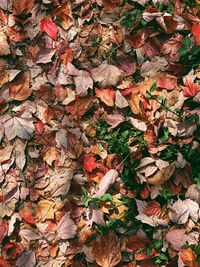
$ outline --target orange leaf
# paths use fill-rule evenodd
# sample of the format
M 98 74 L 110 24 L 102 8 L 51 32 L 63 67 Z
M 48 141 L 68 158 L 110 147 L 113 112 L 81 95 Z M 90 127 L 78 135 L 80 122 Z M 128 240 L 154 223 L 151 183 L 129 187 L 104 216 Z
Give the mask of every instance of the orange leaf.
M 133 236 L 128 240 L 127 244 L 127 248 L 131 250 L 135 250 L 133 251 L 138 250 L 144 248 L 147 243 L 149 243 L 149 240 L 147 238 L 135 236 Z
M 192 28 L 192 32 L 193 34 L 195 39 L 196 45 L 200 45 L 200 24 L 193 24 Z
M 108 106 L 114 106 L 115 92 L 113 89 L 95 89 L 95 92 L 96 94 L 101 100 L 103 102 Z
M 6 220 L 0 220 L 0 243 L 2 243 L 3 239 L 7 236 L 8 230 L 8 224 Z
M 23 220 L 24 219 L 27 223 L 34 224 L 35 224 L 35 223 L 33 215 L 33 210 L 30 203 L 24 203 L 24 207 L 20 210 L 19 214 Z
M 71 114 L 74 119 L 78 119 L 78 118 L 83 116 L 85 114 L 89 107 L 92 102 L 93 102 L 94 99 L 95 98 L 87 96 L 89 97 L 76 97 L 76 100 L 70 103 L 66 106 L 66 111 Z
M 21 101 L 26 99 L 31 95 L 32 91 L 29 86 L 30 81 L 30 77 L 28 72 L 21 74 L 16 80 L 10 83 L 9 88 L 10 97 L 15 100 Z
M 180 254 L 181 259 L 186 266 L 191 267 L 195 267 L 196 265 L 196 256 L 190 247 L 189 247 L 185 249 L 181 249 L 181 253 Z
M 104 236 L 100 236 L 94 241 L 93 246 L 93 253 L 97 264 L 103 267 L 111 267 L 115 266 L 119 263 L 121 259 L 120 243 L 121 242 L 117 241 L 115 234 L 113 232 L 109 232 L 108 234 Z
M 183 91 L 184 96 L 187 97 L 192 97 L 196 95 L 200 92 L 200 85 L 188 79 L 186 79 L 185 85 L 187 86 L 183 87 L 185 86 L 181 86 L 181 87 Z

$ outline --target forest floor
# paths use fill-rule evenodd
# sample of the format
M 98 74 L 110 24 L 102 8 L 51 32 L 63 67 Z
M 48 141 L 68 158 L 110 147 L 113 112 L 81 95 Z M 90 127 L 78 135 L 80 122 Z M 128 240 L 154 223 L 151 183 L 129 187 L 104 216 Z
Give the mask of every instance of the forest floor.
M 198 0 L 78 0 L 73 1 L 57 0 L 0 0 L 0 196 L 0 266 L 5 267 L 85 267 L 161 267 L 196 267 L 200 266 L 200 223 L 200 123 L 200 5 Z

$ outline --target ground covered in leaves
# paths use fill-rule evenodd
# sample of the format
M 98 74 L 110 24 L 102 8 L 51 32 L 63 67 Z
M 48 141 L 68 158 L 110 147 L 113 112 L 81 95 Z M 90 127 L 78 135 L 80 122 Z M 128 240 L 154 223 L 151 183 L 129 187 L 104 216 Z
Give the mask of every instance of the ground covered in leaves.
M 179 0 L 0 0 L 0 202 L 0 267 L 52 267 L 71 266 L 134 267 L 183 266 L 196 267 L 200 266 L 199 224 L 200 212 L 200 130 L 199 124 L 200 112 L 200 8 L 199 1 Z

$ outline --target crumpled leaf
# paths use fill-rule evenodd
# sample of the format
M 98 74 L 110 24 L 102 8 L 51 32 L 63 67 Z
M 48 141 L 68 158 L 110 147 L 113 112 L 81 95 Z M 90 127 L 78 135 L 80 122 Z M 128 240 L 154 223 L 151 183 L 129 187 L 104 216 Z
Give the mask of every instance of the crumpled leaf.
M 89 207 L 89 210 L 87 218 L 89 220 L 86 222 L 87 226 L 92 226 L 93 224 L 94 223 L 102 225 L 105 225 L 105 221 L 103 217 L 104 213 L 100 210 L 95 207 Z
M 183 224 L 187 222 L 188 218 L 190 213 L 188 207 L 185 202 L 181 200 L 177 200 L 173 205 L 169 207 L 169 218 L 174 222 L 178 224 Z
M 98 190 L 96 194 L 92 196 L 98 198 L 100 197 L 107 192 L 111 185 L 112 186 L 115 182 L 118 177 L 119 177 L 119 173 L 116 170 L 112 169 L 108 171 L 101 180 L 98 186 Z
M 6 34 L 1 31 L 0 32 L 0 56 L 5 56 L 10 54 L 10 47 L 7 41 L 7 37 Z
M 81 70 L 79 71 L 79 75 L 74 77 L 74 80 L 76 87 L 77 94 L 80 96 L 86 96 L 89 88 L 93 89 L 93 81 L 90 76 L 90 75 L 87 71 Z
M 187 248 L 182 248 L 180 254 L 179 252 L 179 257 L 180 257 L 184 265 L 190 267 L 196 267 L 197 265 L 196 256 L 193 250 L 189 247 Z
M 155 219 L 154 221 L 154 217 L 148 215 L 143 212 L 144 210 L 147 206 L 147 202 L 139 200 L 136 199 L 136 202 L 139 214 L 135 217 L 137 219 L 144 223 L 149 224 L 151 226 L 155 227 L 157 224 Z
M 66 213 L 61 219 L 59 223 L 58 224 L 57 231 L 59 238 L 63 240 L 63 239 L 67 239 L 72 238 L 75 236 L 77 228 L 74 222 L 70 217 L 70 213 Z
M 17 166 L 20 170 L 24 170 L 23 169 L 26 163 L 26 158 L 25 151 L 26 143 L 24 142 L 18 138 L 15 141 L 15 162 Z
M 120 124 L 124 122 L 125 120 L 125 118 L 120 114 L 111 114 L 106 116 L 106 121 L 110 126 L 108 130 L 111 130 L 116 127 Z
M 147 130 L 147 126 L 146 123 L 136 118 L 131 117 L 129 118 L 130 122 L 135 129 L 145 132 Z
M 115 266 L 120 262 L 121 258 L 120 244 L 115 235 L 113 232 L 110 232 L 106 235 L 97 237 L 94 242 L 93 245 L 93 251 L 95 259 L 98 265 L 104 267 L 111 267 Z
M 91 76 L 95 82 L 98 82 L 99 86 L 103 88 L 109 87 L 112 86 L 116 86 L 118 82 L 122 79 L 122 74 L 121 72 L 116 66 L 104 63 L 103 62 L 100 66 L 91 70 Z
M 26 99 L 31 95 L 32 91 L 29 84 L 30 82 L 30 80 L 29 73 L 27 72 L 19 76 L 18 77 L 17 79 L 10 83 L 9 88 L 10 97 L 14 100 L 16 100 L 21 101 Z
M 171 245 L 174 250 L 179 251 L 180 251 L 182 246 L 186 244 L 187 241 L 189 244 L 193 244 L 194 242 L 194 241 L 190 236 L 186 234 L 186 229 L 172 229 L 174 230 L 169 230 L 169 231 L 166 235 L 166 241 Z
M 153 185 L 161 185 L 163 184 L 171 177 L 175 170 L 175 163 L 173 163 L 164 168 L 158 171 L 154 176 L 147 179 L 147 183 Z
M 53 39 L 56 40 L 57 36 L 57 25 L 53 22 L 51 18 L 46 16 L 46 17 L 43 18 L 41 22 L 40 27 L 41 32 L 44 32 Z
M 20 117 L 14 116 L 9 119 L 4 123 L 5 133 L 9 141 L 15 138 L 16 136 L 22 139 L 24 139 L 29 140 L 32 136 L 35 130 L 35 128 L 32 119 Z
M 145 77 L 148 76 L 152 76 L 156 74 L 156 73 L 160 71 L 164 71 L 166 68 L 168 64 L 167 60 L 163 57 L 159 57 L 157 56 L 151 61 L 145 61 L 142 65 L 140 70 L 141 76 Z
M 25 251 L 18 257 L 16 262 L 16 266 L 21 267 L 21 266 L 28 267 L 34 267 L 36 264 L 36 257 L 34 252 L 30 250 L 29 251 Z

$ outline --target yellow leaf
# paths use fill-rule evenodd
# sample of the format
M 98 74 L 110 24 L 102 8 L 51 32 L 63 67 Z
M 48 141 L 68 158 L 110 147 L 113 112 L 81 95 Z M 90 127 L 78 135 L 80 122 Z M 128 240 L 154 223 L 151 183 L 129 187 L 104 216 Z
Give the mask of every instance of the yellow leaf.
M 57 211 L 55 207 L 55 202 L 48 200 L 41 200 L 37 205 L 35 209 L 35 213 L 38 220 L 39 221 L 45 222 L 43 221 L 50 219 L 54 219 L 55 213 Z

